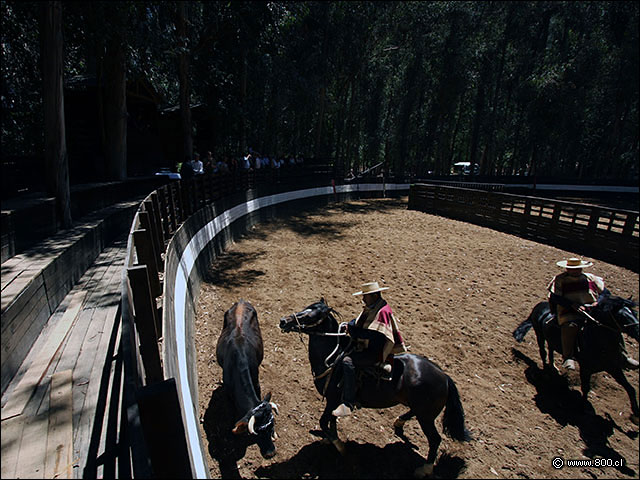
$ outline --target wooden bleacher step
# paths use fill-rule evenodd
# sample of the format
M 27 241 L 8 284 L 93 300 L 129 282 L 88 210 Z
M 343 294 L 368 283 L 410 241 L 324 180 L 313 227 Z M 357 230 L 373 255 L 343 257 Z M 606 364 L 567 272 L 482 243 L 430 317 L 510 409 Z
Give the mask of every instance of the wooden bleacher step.
M 13 417 L 21 414 L 32 395 L 46 373 L 52 361 L 60 349 L 72 328 L 79 315 L 87 293 L 86 291 L 77 291 L 73 296 L 67 309 L 47 340 L 47 342 L 29 367 L 26 373 L 10 396 L 8 401 L 1 411 L 1 420 L 4 421 Z
M 72 458 L 73 444 L 73 438 L 72 427 L 73 423 L 72 400 L 72 370 L 64 370 L 53 375 L 51 379 L 50 400 L 50 412 L 46 446 L 45 467 L 45 478 L 73 478 L 73 462 Z

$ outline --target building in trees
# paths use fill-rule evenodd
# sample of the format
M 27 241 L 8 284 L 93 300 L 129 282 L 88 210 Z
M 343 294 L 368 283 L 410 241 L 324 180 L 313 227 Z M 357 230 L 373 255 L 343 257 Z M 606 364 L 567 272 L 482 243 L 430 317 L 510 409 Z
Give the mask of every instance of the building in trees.
M 71 184 L 102 181 L 107 178 L 104 151 L 104 93 L 102 85 L 98 84 L 96 77 L 91 75 L 82 75 L 69 78 L 65 83 L 65 104 L 67 143 Z M 130 177 L 153 174 L 161 166 L 166 166 L 161 146 L 159 124 L 159 108 L 162 98 L 148 80 L 140 77 L 127 81 L 127 175 Z

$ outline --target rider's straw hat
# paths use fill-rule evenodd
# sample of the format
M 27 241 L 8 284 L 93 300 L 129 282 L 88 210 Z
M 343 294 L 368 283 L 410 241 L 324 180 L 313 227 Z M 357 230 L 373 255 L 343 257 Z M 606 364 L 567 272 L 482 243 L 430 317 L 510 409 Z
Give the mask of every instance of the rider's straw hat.
M 570 258 L 567 260 L 558 261 L 557 264 L 560 267 L 570 269 L 574 269 L 590 267 L 594 264 L 591 262 L 584 261 L 578 258 Z
M 361 295 L 374 293 L 386 290 L 390 287 L 380 287 L 378 283 L 379 282 L 372 282 L 370 283 L 366 283 L 361 286 L 362 290 L 358 292 L 353 293 L 352 295 Z

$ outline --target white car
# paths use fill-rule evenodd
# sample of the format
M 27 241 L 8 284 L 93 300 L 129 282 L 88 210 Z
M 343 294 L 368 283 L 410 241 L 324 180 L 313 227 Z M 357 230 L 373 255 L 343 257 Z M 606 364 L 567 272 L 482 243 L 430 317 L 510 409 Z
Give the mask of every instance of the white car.
M 172 179 L 181 179 L 181 175 L 179 173 L 173 172 L 168 168 L 161 168 L 160 171 L 156 172 L 155 175 L 160 175 L 167 176 Z

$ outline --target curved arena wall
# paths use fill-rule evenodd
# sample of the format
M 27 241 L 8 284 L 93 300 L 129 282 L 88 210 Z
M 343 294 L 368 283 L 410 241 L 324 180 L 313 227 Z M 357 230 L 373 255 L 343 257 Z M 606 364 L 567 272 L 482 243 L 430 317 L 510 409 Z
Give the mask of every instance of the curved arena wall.
M 162 330 L 163 334 L 162 362 L 165 379 L 175 378 L 184 426 L 185 438 L 190 458 L 192 475 L 196 478 L 208 478 L 206 452 L 198 427 L 198 381 L 196 367 L 194 331 L 195 310 L 203 277 L 214 259 L 239 234 L 261 221 L 293 211 L 337 200 L 347 200 L 355 194 L 378 195 L 408 194 L 409 184 L 361 184 L 321 187 L 261 195 L 260 188 L 219 200 L 199 210 L 187 218 L 177 230 L 168 244 L 165 257 Z

